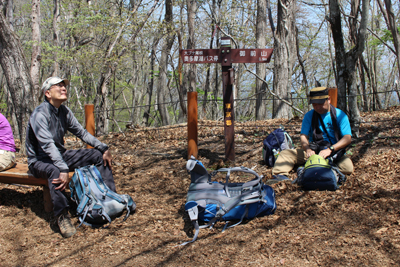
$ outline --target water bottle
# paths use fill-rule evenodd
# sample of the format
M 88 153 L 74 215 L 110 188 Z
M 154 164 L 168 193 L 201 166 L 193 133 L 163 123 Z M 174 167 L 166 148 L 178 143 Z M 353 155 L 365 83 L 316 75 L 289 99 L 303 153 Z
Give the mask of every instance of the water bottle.
M 275 149 L 272 150 L 272 151 L 275 158 L 276 159 L 279 155 L 279 151 Z

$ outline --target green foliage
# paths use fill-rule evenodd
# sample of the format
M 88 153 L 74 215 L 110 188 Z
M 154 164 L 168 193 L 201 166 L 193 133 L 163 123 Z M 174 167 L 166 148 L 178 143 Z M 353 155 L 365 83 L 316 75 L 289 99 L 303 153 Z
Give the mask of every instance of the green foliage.
M 93 103 L 101 94 L 99 84 L 111 68 L 112 74 L 106 82 L 109 107 L 117 109 L 113 111 L 117 121 L 130 121 L 130 117 L 127 106 L 132 110 L 140 110 L 133 123 L 142 123 L 147 97 L 148 83 L 154 78 L 155 85 L 160 77 L 158 67 L 161 50 L 167 37 L 166 32 L 168 26 L 163 24 L 164 5 L 160 4 L 155 11 L 143 25 L 153 1 L 135 2 L 140 5 L 134 14 L 128 7 L 131 1 L 91 1 L 90 7 L 85 0 L 62 0 L 58 19 L 58 44 L 53 39 L 53 24 L 54 0 L 41 0 L 41 80 L 54 72 L 55 63 L 59 65 L 58 76 L 68 76 L 72 83 L 68 105 L 79 111 L 80 104 Z M 240 48 L 248 48 L 255 47 L 256 19 L 256 1 L 218 1 L 216 9 L 211 12 L 211 1 L 199 0 L 197 6 L 195 25 L 195 38 L 196 48 L 209 48 L 214 24 L 217 20 L 220 27 L 234 38 Z M 325 85 L 333 86 L 334 80 L 331 58 L 328 47 L 330 39 L 326 36 L 327 28 L 323 12 L 300 4 L 296 12 L 299 43 L 299 53 L 304 62 L 308 87 L 312 87 L 314 77 Z M 198 101 L 202 101 L 205 94 L 204 88 L 199 81 L 204 82 L 209 67 L 211 90 L 207 95 L 207 116 L 213 113 L 214 119 L 222 114 L 222 105 L 221 72 L 219 64 L 197 64 L 197 90 L 199 96 Z M 237 98 L 242 99 L 253 98 L 235 102 L 235 115 L 238 120 L 254 120 L 254 107 L 255 77 L 244 69 L 243 64 L 235 64 L 239 92 Z M 29 66 L 33 44 L 31 24 L 31 3 L 24 1 L 14 1 L 15 32 L 19 37 Z M 168 59 L 169 66 L 167 72 L 169 96 L 165 101 L 179 99 L 178 68 L 178 37 L 175 41 Z M 186 1 L 174 1 L 174 33 L 180 36 L 182 48 L 187 47 L 188 37 Z M 378 59 L 377 85 L 381 90 L 388 72 L 378 66 L 380 61 L 387 65 L 387 50 L 379 40 L 369 35 L 368 45 L 372 47 L 374 56 Z M 302 69 L 296 61 L 291 80 L 291 86 L 294 98 L 305 97 Z M 273 48 L 274 38 L 269 26 L 265 31 L 266 47 Z M 273 91 L 272 75 L 274 63 L 272 58 L 271 63 L 266 64 L 269 87 Z M 308 109 L 308 101 L 293 99 L 294 105 L 304 111 Z M 391 32 L 383 29 L 381 38 L 386 42 L 392 42 Z M 172 118 L 180 112 L 179 106 L 168 106 L 168 111 Z M 212 47 L 217 49 L 219 39 L 224 33 L 217 31 L 214 36 Z M 157 109 L 152 105 L 150 123 L 154 125 L 159 122 L 152 119 L 157 117 Z M 155 70 L 151 72 L 150 60 L 153 49 L 156 53 Z M 272 101 L 266 100 L 268 119 L 272 110 Z M 273 16 L 276 17 L 276 4 L 272 2 Z M 250 70 L 255 70 L 256 64 L 246 64 Z M 347 12 L 347 3 L 343 3 L 344 12 Z M 119 122 L 120 127 L 124 129 L 124 122 Z M 377 20 L 383 21 L 382 17 L 376 16 Z M 265 98 L 271 98 L 267 92 Z M 351 43 L 346 40 L 346 47 Z M 345 33 L 347 25 L 343 24 Z M 120 31 L 122 36 L 117 38 Z M 185 63 L 184 68 L 190 66 Z M 155 93 L 153 92 L 153 105 Z M 156 85 L 153 90 L 158 90 Z
M 369 45 L 373 47 L 382 47 L 383 49 L 383 42 L 388 43 L 388 42 L 393 43 L 393 38 L 392 33 L 390 30 L 386 29 L 382 29 L 383 35 L 379 37 L 381 38 L 379 39 L 372 35 L 369 41 L 368 44 Z M 399 33 L 400 31 L 400 26 L 397 29 Z

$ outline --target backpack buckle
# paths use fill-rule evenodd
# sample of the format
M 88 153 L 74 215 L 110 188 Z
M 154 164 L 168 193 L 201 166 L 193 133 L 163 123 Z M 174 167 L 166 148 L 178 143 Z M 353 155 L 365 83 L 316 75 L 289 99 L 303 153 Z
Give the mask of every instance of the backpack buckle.
M 188 213 L 190 217 L 191 220 L 194 221 L 198 219 L 198 206 L 197 202 L 193 201 L 190 201 L 185 204 L 185 209 Z

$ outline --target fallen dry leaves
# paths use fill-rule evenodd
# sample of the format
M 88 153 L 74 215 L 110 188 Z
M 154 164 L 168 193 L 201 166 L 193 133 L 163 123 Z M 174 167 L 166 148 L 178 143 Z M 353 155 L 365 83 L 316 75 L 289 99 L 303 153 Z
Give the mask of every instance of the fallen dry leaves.
M 254 219 L 222 233 L 223 223 L 217 223 L 214 230 L 202 229 L 197 242 L 183 247 L 176 246 L 193 237 L 193 227 L 183 208 L 189 183 L 189 177 L 185 169 L 187 154 L 187 125 L 154 128 L 136 127 L 124 133 L 114 133 L 99 138 L 109 145 L 114 157 L 114 173 L 118 192 L 130 194 L 138 204 L 137 212 L 126 221 L 118 219 L 106 229 L 79 228 L 77 234 L 69 239 L 62 239 L 50 216 L 43 211 L 42 190 L 38 187 L 22 187 L 0 184 L 0 259 L 3 266 L 64 266 L 68 265 L 93 266 L 101 265 L 109 266 L 292 266 L 396 266 L 400 263 L 400 108 L 394 107 L 387 110 L 362 114 L 362 121 L 359 138 L 354 138 L 349 153 L 355 165 L 355 171 L 337 192 L 303 192 L 294 185 L 278 184 L 273 186 L 276 193 L 277 210 L 274 215 Z M 236 163 L 224 162 L 224 135 L 221 122 L 199 120 L 199 158 L 210 171 L 216 168 L 235 165 L 252 168 L 267 179 L 271 177 L 271 169 L 262 164 L 261 149 L 262 139 L 282 123 L 298 145 L 301 120 L 297 118 L 292 120 L 276 120 L 235 123 L 235 141 Z M 85 147 L 77 138 L 69 137 L 66 144 L 70 148 Z M 232 181 L 247 181 L 245 176 L 232 176 Z M 295 179 L 295 171 L 290 177 Z M 27 161 L 21 157 L 19 161 Z

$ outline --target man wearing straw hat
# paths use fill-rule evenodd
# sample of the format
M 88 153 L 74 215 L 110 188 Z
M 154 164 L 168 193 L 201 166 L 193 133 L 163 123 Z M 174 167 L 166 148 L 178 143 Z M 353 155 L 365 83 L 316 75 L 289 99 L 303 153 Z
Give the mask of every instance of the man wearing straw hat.
M 309 103 L 313 105 L 313 109 L 305 114 L 302 123 L 300 137 L 301 149 L 289 149 L 281 151 L 272 170 L 272 179 L 268 180 L 266 184 L 271 184 L 282 181 L 292 181 L 287 177 L 289 173 L 293 169 L 295 165 L 304 165 L 307 159 L 314 154 L 318 154 L 325 158 L 332 157 L 333 161 L 338 167 L 343 174 L 348 175 L 352 173 L 354 168 L 353 164 L 350 158 L 345 155 L 345 149 L 351 142 L 351 129 L 348 117 L 343 111 L 331 105 L 327 87 L 317 87 L 310 90 Z

